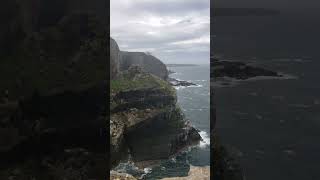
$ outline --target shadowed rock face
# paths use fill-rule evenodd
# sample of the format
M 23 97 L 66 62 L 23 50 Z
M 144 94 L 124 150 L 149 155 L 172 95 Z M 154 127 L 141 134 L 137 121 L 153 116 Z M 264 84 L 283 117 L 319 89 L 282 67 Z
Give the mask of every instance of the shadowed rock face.
M 0 143 L 0 179 L 10 179 L 9 177 L 17 179 L 61 179 L 61 177 L 68 179 L 104 179 L 106 175 L 105 133 L 106 103 L 107 94 L 105 93 L 107 72 L 107 50 L 109 46 L 107 42 L 105 21 L 108 16 L 102 17 L 101 11 L 107 1 L 95 1 L 83 0 L 79 1 L 21 0 L 5 1 L 0 7 L 5 29 L 0 27 L 0 46 L 4 46 L 11 50 L 0 54 Z
M 166 159 L 188 146 L 198 143 L 201 138 L 196 129 L 185 124 L 185 120 L 180 108 L 176 105 L 177 99 L 175 90 L 170 83 L 160 78 L 152 73 L 148 73 L 144 68 L 139 65 L 133 64 L 126 71 L 121 71 L 116 79 L 111 80 L 110 88 L 111 92 L 110 107 L 111 116 L 110 123 L 111 166 L 116 166 L 121 159 L 125 159 L 129 152 L 133 161 L 138 162 Z
M 126 52 L 122 51 L 121 54 L 120 70 L 127 70 L 129 67 L 134 65 L 141 66 L 143 70 L 147 72 L 157 76 L 164 80 L 167 80 L 169 74 L 166 65 L 154 56 L 141 52 Z
M 111 38 L 110 39 L 110 78 L 113 79 L 114 79 L 119 72 L 119 70 L 120 66 L 119 66 L 121 59 L 120 59 L 121 57 L 119 48 L 115 40 Z

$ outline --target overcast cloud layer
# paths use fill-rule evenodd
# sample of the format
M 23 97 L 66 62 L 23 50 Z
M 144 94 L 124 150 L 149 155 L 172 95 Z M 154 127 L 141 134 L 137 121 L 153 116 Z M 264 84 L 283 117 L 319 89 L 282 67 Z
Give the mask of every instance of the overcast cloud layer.
M 118 43 L 122 51 L 133 51 L 150 52 L 161 60 L 166 63 L 182 63 L 205 64 L 209 64 L 210 44 L 210 0 L 111 0 L 111 35 Z

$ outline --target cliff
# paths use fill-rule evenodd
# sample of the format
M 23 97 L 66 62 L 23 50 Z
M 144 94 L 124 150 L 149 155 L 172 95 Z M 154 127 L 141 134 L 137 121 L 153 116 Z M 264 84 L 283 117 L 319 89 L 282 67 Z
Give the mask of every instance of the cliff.
M 102 179 L 106 177 L 105 131 L 106 103 L 107 94 L 105 93 L 107 76 L 106 54 L 109 47 L 106 35 L 106 27 L 101 14 L 91 12 L 92 6 L 72 9 L 72 4 L 67 5 L 70 1 L 38 1 L 34 0 L 20 1 L 13 1 L 5 0 L 1 7 L 2 17 L 5 21 L 0 31 L 0 46 L 5 47 L 0 54 L 0 143 L 0 179 L 59 179 L 63 177 L 67 179 Z M 95 8 L 101 8 L 103 2 L 95 4 Z M 79 7 L 74 0 L 74 7 Z M 86 0 L 88 4 L 94 2 Z
M 118 46 L 115 40 L 111 38 L 110 39 L 110 79 L 114 79 L 116 77 L 120 70 L 120 68 L 121 54 Z
M 146 63 L 147 66 L 142 67 L 138 64 L 133 64 L 127 69 L 120 72 L 116 79 L 111 80 L 110 87 L 110 110 L 111 114 L 110 125 L 111 159 L 111 166 L 116 166 L 119 161 L 126 159 L 129 155 L 134 162 L 140 162 L 165 159 L 178 152 L 182 149 L 188 146 L 199 142 L 201 138 L 196 129 L 190 126 L 185 124 L 185 119 L 180 109 L 177 105 L 177 99 L 175 90 L 168 82 L 152 73 L 146 71 L 144 67 L 150 67 L 152 63 Z M 129 57 L 131 53 L 126 53 L 126 59 L 136 59 L 136 53 L 132 53 L 133 58 Z M 145 59 L 138 63 L 142 63 L 149 60 Z M 158 66 L 154 63 L 151 69 Z
M 120 70 L 126 70 L 131 66 L 138 65 L 136 66 L 141 66 L 143 70 L 147 72 L 157 76 L 164 80 L 168 80 L 168 75 L 169 73 L 166 66 L 162 61 L 150 54 L 145 53 L 141 52 L 128 52 L 122 51 L 121 54 Z
M 11 29 L 3 28 L 0 36 L 8 38 L 0 42 L 11 50 L 0 54 L 1 58 L 0 67 L 1 84 L 0 91 L 0 99 L 6 96 L 13 101 L 17 100 L 22 97 L 28 98 L 36 91 L 42 94 L 52 94 L 69 90 L 74 91 L 84 89 L 102 84 L 106 79 L 106 54 L 109 46 L 105 36 L 106 28 L 96 15 L 84 12 L 65 12 L 57 19 L 53 20 L 47 19 L 50 25 L 44 26 L 35 26 L 28 18 L 38 11 L 32 13 L 26 10 L 27 5 L 19 1 L 10 1 L 10 6 L 6 8 L 13 10 L 11 19 L 7 23 Z M 32 26 L 32 32 L 22 31 L 27 26 Z M 52 14 L 62 11 L 59 7 Z M 23 17 L 22 14 L 29 14 Z M 1 6 L 4 10 L 6 7 Z M 40 15 L 35 17 L 40 18 Z

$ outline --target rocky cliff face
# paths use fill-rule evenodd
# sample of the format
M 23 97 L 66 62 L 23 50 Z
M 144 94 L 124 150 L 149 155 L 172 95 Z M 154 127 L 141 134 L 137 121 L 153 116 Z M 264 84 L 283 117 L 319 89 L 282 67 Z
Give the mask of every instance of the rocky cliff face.
M 168 74 L 169 74 L 166 66 L 162 61 L 155 57 L 149 54 L 141 52 L 126 52 L 122 51 L 121 54 L 120 70 L 127 70 L 129 67 L 134 65 L 141 66 L 143 70 L 159 77 L 164 80 L 168 80 Z
M 67 179 L 103 179 L 106 175 L 105 133 L 106 102 L 107 93 L 105 93 L 107 76 L 106 55 L 109 48 L 106 35 L 106 27 L 100 19 L 101 15 L 89 12 L 91 8 L 82 7 L 83 11 L 74 11 L 59 5 L 63 1 L 5 1 L 1 7 L 2 18 L 6 19 L 6 26 L 0 30 L 1 46 L 5 46 L 10 50 L 0 54 L 0 85 L 0 179 L 59 179 L 63 177 Z M 87 4 L 93 2 L 87 0 Z
M 111 166 L 116 164 L 129 153 L 135 162 L 165 159 L 176 153 L 183 148 L 193 143 L 197 143 L 201 138 L 198 133 L 194 128 L 185 125 L 184 118 L 182 113 L 176 104 L 176 95 L 174 90 L 169 83 L 157 77 L 143 71 L 137 67 L 133 67 L 122 73 L 118 79 L 111 81 L 111 119 L 110 123 L 111 151 Z
M 110 107 L 111 116 L 110 125 L 111 159 L 111 166 L 115 166 L 120 160 L 125 159 L 129 155 L 134 162 L 140 162 L 164 159 L 178 152 L 182 149 L 190 145 L 198 143 L 201 138 L 196 129 L 185 123 L 184 117 L 179 107 L 176 105 L 177 99 L 175 90 L 167 80 L 167 70 L 164 64 L 159 60 L 152 56 L 141 53 L 137 53 L 121 52 L 120 72 L 117 78 L 111 80 L 110 88 L 111 92 Z M 159 66 L 161 70 L 156 70 Z
M 116 77 L 119 72 L 120 68 L 121 56 L 119 48 L 115 40 L 111 38 L 110 39 L 110 78 L 113 79 Z

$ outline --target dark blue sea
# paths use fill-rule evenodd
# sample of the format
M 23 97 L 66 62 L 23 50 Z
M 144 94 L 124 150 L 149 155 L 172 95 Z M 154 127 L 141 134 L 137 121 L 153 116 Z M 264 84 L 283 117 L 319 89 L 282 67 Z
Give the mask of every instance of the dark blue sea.
M 215 55 L 221 59 L 236 60 L 249 63 L 286 74 L 288 78 L 272 79 L 256 78 L 255 80 L 234 82 L 234 86 L 223 87 L 215 86 L 215 101 L 217 108 L 217 129 L 221 142 L 226 146 L 228 150 L 240 163 L 247 180 L 320 180 L 319 164 L 320 160 L 320 87 L 319 79 L 320 75 L 320 63 L 318 46 L 319 26 L 313 15 L 282 14 L 276 17 L 217 17 L 216 21 L 214 47 Z

